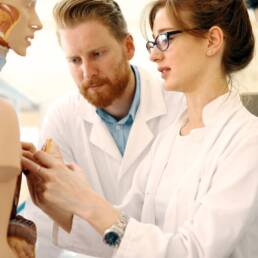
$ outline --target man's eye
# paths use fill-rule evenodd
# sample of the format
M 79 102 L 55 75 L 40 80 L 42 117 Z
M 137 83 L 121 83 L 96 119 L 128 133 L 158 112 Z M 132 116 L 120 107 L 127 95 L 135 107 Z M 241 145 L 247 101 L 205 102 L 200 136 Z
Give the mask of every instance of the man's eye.
M 69 62 L 73 64 L 79 64 L 81 61 L 81 59 L 76 57 L 72 58 L 69 58 L 68 61 Z
M 92 53 L 92 57 L 94 58 L 98 58 L 104 55 L 105 51 L 95 51 Z

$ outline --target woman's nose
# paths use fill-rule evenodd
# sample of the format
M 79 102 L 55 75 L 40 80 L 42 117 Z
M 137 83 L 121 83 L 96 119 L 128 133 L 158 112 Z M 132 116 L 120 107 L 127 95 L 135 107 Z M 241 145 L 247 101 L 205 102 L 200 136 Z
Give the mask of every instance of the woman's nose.
M 149 57 L 151 61 L 156 62 L 160 61 L 163 57 L 163 52 L 158 49 L 157 47 L 153 47 L 150 52 L 150 56 Z

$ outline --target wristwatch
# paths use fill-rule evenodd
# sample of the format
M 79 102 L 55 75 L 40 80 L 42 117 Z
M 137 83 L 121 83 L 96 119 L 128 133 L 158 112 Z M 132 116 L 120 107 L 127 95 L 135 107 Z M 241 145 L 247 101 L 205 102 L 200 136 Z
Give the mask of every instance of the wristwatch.
M 128 215 L 122 214 L 121 213 L 120 217 L 116 223 L 115 223 L 109 228 L 104 232 L 103 239 L 104 243 L 112 247 L 114 247 L 118 248 L 126 229 L 129 219 Z

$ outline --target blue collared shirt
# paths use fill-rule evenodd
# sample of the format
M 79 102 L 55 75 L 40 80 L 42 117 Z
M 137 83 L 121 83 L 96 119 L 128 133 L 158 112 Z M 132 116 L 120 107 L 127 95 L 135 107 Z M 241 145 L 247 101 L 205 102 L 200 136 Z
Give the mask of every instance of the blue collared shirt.
M 4 56 L 0 56 L 0 71 L 1 71 L 6 62 L 6 57 Z
M 140 74 L 136 66 L 131 66 L 132 69 L 134 73 L 136 85 L 135 94 L 131 106 L 127 115 L 118 121 L 112 116 L 108 113 L 102 109 L 96 109 L 96 112 L 105 123 L 109 130 L 112 136 L 115 141 L 118 148 L 123 157 L 126 146 L 129 134 L 137 112 L 140 102 L 140 95 L 141 87 Z
M 1 71 L 6 62 L 6 57 L 8 50 L 7 48 L 0 45 L 0 71 Z

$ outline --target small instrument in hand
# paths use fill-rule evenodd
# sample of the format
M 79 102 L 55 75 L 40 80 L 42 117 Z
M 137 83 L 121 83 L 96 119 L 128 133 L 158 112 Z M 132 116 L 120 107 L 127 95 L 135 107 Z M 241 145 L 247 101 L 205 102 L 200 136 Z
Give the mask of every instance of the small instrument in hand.
M 42 147 L 41 150 L 47 153 L 50 153 L 52 149 L 53 144 L 53 140 L 50 138 L 48 139 L 47 139 L 45 143 Z

